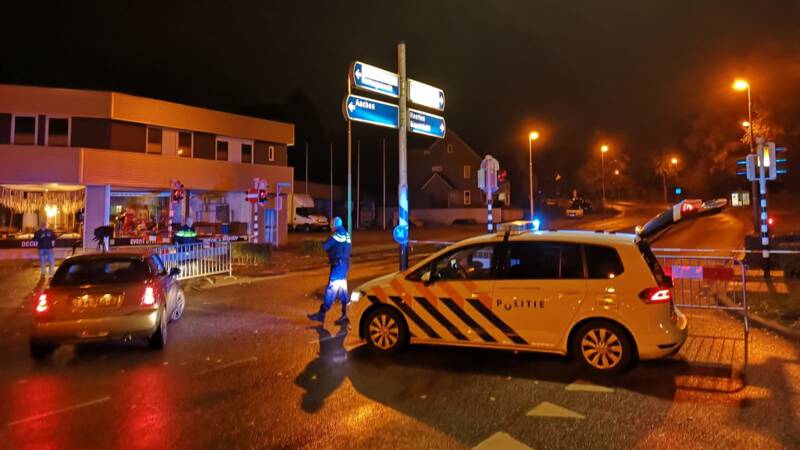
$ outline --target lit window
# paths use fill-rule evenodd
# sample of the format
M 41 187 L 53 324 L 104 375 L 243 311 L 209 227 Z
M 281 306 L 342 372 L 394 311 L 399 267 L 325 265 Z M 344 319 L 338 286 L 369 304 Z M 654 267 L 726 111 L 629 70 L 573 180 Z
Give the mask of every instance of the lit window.
M 469 190 L 464 190 L 463 193 L 463 204 L 466 205 L 471 205 L 471 191 Z
M 447 149 L 447 153 L 453 153 L 453 145 L 451 144 L 447 144 L 446 149 Z
M 466 180 L 467 179 L 471 178 L 471 166 L 469 165 L 464 165 L 463 168 L 463 176 Z
M 13 134 L 14 139 L 13 143 L 19 145 L 34 145 L 36 141 L 36 118 L 33 116 L 15 116 L 13 124 L 14 129 Z
M 244 143 L 241 147 L 241 161 L 244 163 L 252 164 L 253 160 L 253 148 L 252 144 Z
M 158 128 L 148 128 L 147 133 L 147 153 L 152 154 L 162 154 L 162 130 Z
M 228 142 L 226 141 L 218 140 L 216 143 L 216 160 L 228 161 Z
M 177 154 L 182 157 L 192 157 L 192 132 L 180 131 L 178 133 L 178 147 Z
M 275 150 L 274 146 L 269 146 L 268 149 L 268 161 L 273 162 L 275 159 Z
M 50 118 L 48 118 L 47 127 L 47 145 L 52 146 L 69 146 L 69 118 Z

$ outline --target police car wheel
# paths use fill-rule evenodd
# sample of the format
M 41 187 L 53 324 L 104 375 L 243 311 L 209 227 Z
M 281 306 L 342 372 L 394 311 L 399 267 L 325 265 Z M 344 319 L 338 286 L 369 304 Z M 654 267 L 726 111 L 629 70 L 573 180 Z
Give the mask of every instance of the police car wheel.
M 405 321 L 400 313 L 393 309 L 389 308 L 382 308 L 372 311 L 366 319 L 365 324 L 365 337 L 370 348 L 375 351 L 383 353 L 392 353 L 397 351 L 403 347 L 408 340 L 408 330 Z
M 582 365 L 596 372 L 608 374 L 617 373 L 628 367 L 632 360 L 633 354 L 633 346 L 627 333 L 619 326 L 611 322 L 598 320 L 589 322 L 582 326 L 573 337 L 573 353 L 580 361 Z

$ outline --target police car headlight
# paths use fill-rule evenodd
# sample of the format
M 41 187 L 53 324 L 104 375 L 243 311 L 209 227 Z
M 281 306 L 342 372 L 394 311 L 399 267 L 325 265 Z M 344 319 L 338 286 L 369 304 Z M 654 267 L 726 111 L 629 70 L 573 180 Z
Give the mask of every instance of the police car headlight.
M 363 294 L 362 292 L 356 290 L 351 293 L 350 300 L 352 302 L 357 302 L 362 298 Z

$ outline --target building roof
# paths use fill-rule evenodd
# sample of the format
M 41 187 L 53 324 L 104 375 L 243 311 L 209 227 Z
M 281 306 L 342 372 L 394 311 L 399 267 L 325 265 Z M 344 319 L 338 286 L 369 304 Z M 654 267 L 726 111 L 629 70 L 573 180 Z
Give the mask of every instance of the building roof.
M 436 179 L 438 179 L 446 185 L 450 189 L 454 189 L 453 185 L 445 176 L 438 172 L 434 172 L 425 183 L 421 186 L 420 190 L 426 190 L 430 183 Z
M 125 121 L 181 130 L 189 130 L 226 136 L 244 138 L 288 145 L 294 145 L 294 125 L 286 123 L 262 119 L 115 92 L 12 85 L 0 85 L 0 112 L 21 113 L 101 118 Z

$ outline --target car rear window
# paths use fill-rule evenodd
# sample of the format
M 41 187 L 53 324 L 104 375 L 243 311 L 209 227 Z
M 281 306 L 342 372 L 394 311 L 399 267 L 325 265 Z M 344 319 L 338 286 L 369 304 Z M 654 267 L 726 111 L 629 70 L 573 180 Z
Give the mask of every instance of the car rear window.
M 624 269 L 622 262 L 616 250 L 610 247 L 595 245 L 585 245 L 585 252 L 588 276 L 591 279 L 603 279 L 614 278 L 623 273 Z
M 668 285 L 667 278 L 664 273 L 662 268 L 655 255 L 648 244 L 644 242 L 639 242 L 638 247 L 659 286 Z
M 141 260 L 128 258 L 106 258 L 100 259 L 69 261 L 64 262 L 57 270 L 51 282 L 51 286 L 74 286 L 92 284 L 106 284 L 140 282 L 144 281 L 150 277 L 150 271 L 145 263 Z

